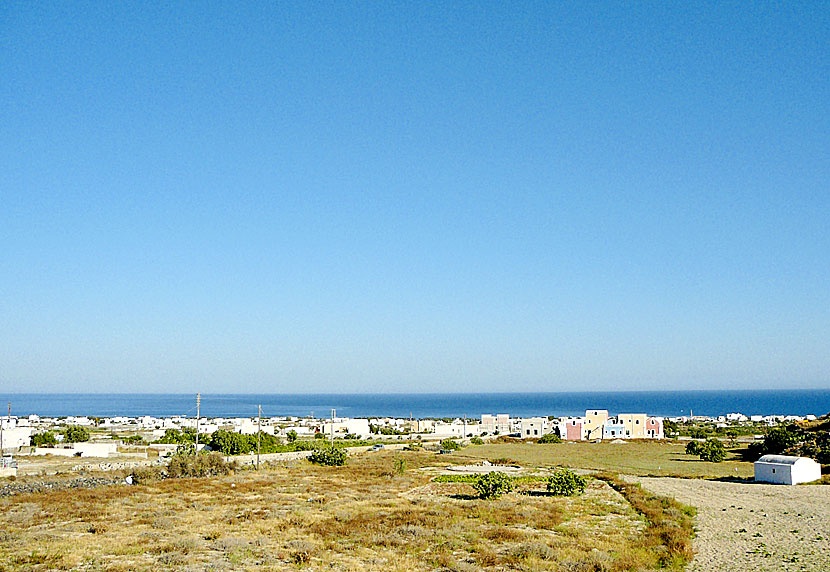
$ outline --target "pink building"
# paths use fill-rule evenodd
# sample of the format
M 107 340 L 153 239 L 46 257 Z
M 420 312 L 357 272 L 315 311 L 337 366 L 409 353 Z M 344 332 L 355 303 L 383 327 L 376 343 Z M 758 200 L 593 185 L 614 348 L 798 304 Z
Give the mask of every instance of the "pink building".
M 582 422 L 579 420 L 568 420 L 566 423 L 566 432 L 565 439 L 568 440 L 575 441 L 582 440 Z
M 646 432 L 646 437 L 651 438 L 660 439 L 664 438 L 664 433 L 662 421 L 660 418 L 650 417 L 646 420 L 645 428 Z

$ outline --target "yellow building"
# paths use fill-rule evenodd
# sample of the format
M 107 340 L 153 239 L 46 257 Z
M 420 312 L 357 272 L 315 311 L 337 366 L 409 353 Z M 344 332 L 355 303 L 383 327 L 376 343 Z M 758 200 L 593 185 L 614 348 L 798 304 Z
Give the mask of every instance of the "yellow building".
M 644 414 L 619 414 L 617 417 L 620 425 L 622 425 L 625 431 L 625 438 L 636 439 L 641 439 L 646 438 L 646 425 L 647 415 L 643 413 Z
M 583 431 L 586 436 L 585 438 L 589 440 L 594 439 L 601 439 L 604 425 L 607 423 L 609 416 L 608 410 L 586 410 L 585 419 L 586 419 Z

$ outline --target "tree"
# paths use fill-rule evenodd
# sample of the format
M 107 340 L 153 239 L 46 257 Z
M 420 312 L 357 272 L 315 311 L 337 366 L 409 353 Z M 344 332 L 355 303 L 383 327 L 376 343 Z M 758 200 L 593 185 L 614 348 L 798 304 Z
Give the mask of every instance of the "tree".
M 726 457 L 726 451 L 721 441 L 712 437 L 702 444 L 699 449 L 700 460 L 718 463 L 724 461 Z
M 30 438 L 30 444 L 35 447 L 40 447 L 54 445 L 57 441 L 53 432 L 47 431 L 43 433 L 33 434 Z
M 298 436 L 297 432 L 296 431 L 292 429 L 286 433 L 286 437 L 289 443 L 293 443 L 297 440 Z
M 706 432 L 704 429 L 698 428 L 693 428 L 690 432 L 690 436 L 695 439 L 701 439 L 706 438 Z
M 90 435 L 89 431 L 86 427 L 71 425 L 65 428 L 63 432 L 65 442 L 72 443 L 89 441 Z
M 696 441 L 690 441 L 685 448 L 685 453 L 691 455 L 699 455 L 699 452 L 701 444 Z

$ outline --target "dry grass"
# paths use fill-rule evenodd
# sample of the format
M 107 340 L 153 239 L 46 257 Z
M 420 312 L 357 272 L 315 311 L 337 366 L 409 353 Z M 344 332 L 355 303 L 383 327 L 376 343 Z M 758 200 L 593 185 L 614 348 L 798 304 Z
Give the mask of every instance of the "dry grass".
M 491 501 L 477 499 L 468 484 L 431 483 L 433 472 L 426 467 L 446 460 L 424 452 L 405 453 L 408 470 L 399 476 L 394 470 L 401 453 L 384 452 L 352 457 L 345 467 L 318 467 L 302 461 L 217 477 L 153 481 L 138 485 L 17 495 L 0 500 L 0 570 L 300 570 L 378 571 L 383 570 L 598 570 L 602 571 L 639 570 L 655 560 L 654 546 L 641 543 L 647 522 L 621 496 L 602 481 L 592 481 L 584 496 L 557 499 L 543 494 L 544 483 L 523 483 L 519 492 Z
M 726 461 L 721 463 L 704 462 L 693 456 L 684 454 L 685 444 L 672 442 L 630 441 L 624 444 L 579 442 L 552 444 L 541 444 L 517 442 L 509 442 L 467 447 L 456 455 L 479 459 L 497 459 L 507 457 L 515 459 L 521 464 L 531 466 L 558 466 L 624 473 L 643 476 L 670 476 L 686 478 L 745 478 L 754 476 L 753 464 L 740 459 L 740 449 L 730 451 Z

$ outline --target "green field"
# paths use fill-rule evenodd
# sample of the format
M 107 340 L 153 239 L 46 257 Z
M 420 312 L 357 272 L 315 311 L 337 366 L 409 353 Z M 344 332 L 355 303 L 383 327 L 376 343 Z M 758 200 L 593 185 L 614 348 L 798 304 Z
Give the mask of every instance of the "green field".
M 740 460 L 741 447 L 730 449 L 727 460 L 721 463 L 703 462 L 695 456 L 684 454 L 685 443 L 637 441 L 615 444 L 608 442 L 595 443 L 585 442 L 566 442 L 558 444 L 514 443 L 499 443 L 466 447 L 455 455 L 481 459 L 512 459 L 523 465 L 534 466 L 559 466 L 642 475 L 676 476 L 696 478 L 752 477 L 754 473 L 753 464 Z

